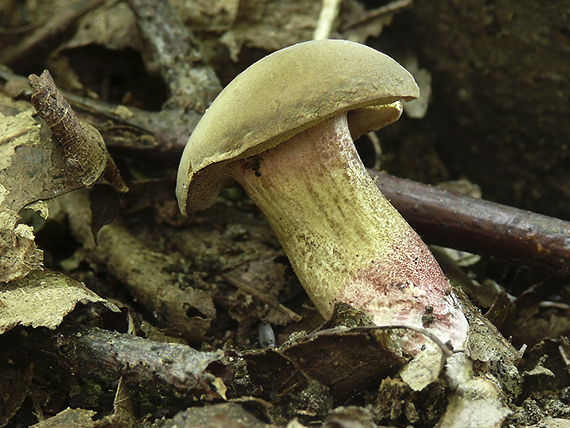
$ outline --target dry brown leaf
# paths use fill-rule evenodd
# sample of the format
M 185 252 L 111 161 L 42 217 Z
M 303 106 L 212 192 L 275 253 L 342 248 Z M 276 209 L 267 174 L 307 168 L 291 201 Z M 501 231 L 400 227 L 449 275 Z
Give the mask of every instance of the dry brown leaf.
M 103 173 L 108 181 L 121 191 L 125 191 L 126 187 L 120 177 L 105 149 L 99 174 L 86 181 L 78 171 L 78 165 L 67 158 L 64 151 L 54 139 L 50 138 L 51 134 L 46 125 L 35 118 L 35 111 L 31 104 L 23 101 L 16 101 L 0 93 L 0 283 L 21 278 L 33 270 L 40 268 L 43 260 L 43 252 L 36 248 L 32 228 L 18 223 L 20 210 L 36 201 L 53 199 L 58 196 L 89 185 L 98 180 Z M 79 168 L 92 170 L 80 163 Z M 104 142 L 97 143 L 104 148 Z
M 231 59 L 237 62 L 240 51 L 243 46 L 258 48 L 271 52 L 293 44 L 312 39 L 318 21 L 322 6 L 322 1 L 308 2 L 304 0 L 293 0 L 285 2 L 277 0 L 249 1 L 240 1 L 238 10 L 234 12 L 232 1 L 217 0 L 218 7 L 226 7 L 229 13 L 222 26 L 214 28 L 212 23 L 208 24 L 207 18 L 203 17 L 209 30 L 219 30 L 232 26 L 220 37 L 220 42 L 229 49 Z M 411 0 L 397 0 L 381 8 L 367 10 L 358 0 L 344 0 L 338 17 L 334 23 L 331 38 L 340 38 L 363 42 L 370 36 L 378 36 L 382 31 L 383 27 L 391 23 L 393 15 L 409 7 Z
M 92 418 L 97 413 L 91 410 L 66 408 L 67 409 L 48 419 L 32 426 L 34 428 L 63 428 L 67 427 L 80 428 L 86 428 L 95 427 L 96 423 Z
M 10 210 L 3 210 L 0 202 L 0 282 L 10 281 L 24 276 L 34 269 L 40 268 L 43 260 L 43 254 L 42 250 L 38 249 L 35 243 L 32 227 L 22 224 L 16 224 L 20 218 L 18 214 Z
M 0 209 L 11 210 L 17 213 L 25 206 L 40 199 L 48 199 L 58 193 L 61 189 L 73 185 L 67 179 L 66 170 L 62 170 L 62 156 L 58 158 L 55 146 L 49 139 L 47 128 L 41 129 L 40 125 L 33 117 L 35 112 L 31 104 L 21 101 L 15 101 L 0 93 Z M 49 164 L 55 161 L 55 168 L 48 168 Z
M 43 259 L 42 251 L 37 249 L 35 244 L 32 230 L 29 226 L 18 224 L 19 216 L 17 212 L 24 206 L 33 201 L 29 194 L 34 193 L 34 185 L 39 182 L 30 179 L 35 176 L 36 164 L 42 161 L 43 156 L 39 152 L 37 157 L 25 156 L 27 148 L 40 142 L 40 127 L 32 117 L 33 109 L 29 103 L 14 101 L 0 93 L 0 282 L 7 281 L 26 275 L 29 271 L 40 267 Z M 36 182 L 29 185 L 22 184 L 31 180 Z
M 462 306 L 469 323 L 469 336 L 467 341 L 465 350 L 470 358 L 477 361 L 486 362 L 490 362 L 503 361 L 507 364 L 511 364 L 521 358 L 521 354 L 513 346 L 509 341 L 507 341 L 497 329 L 488 319 L 481 315 L 480 311 L 472 305 L 465 294 L 461 290 L 455 289 L 456 293 Z
M 51 137 L 51 132 L 45 124 L 35 118 L 36 112 L 30 103 L 21 101 L 15 101 L 0 93 L 0 210 L 10 210 L 17 213 L 26 206 L 39 200 L 48 200 L 65 193 L 84 187 L 83 183 L 71 163 L 67 161 L 63 150 Z
M 92 44 L 100 45 L 112 50 L 120 50 L 129 49 L 141 50 L 140 39 L 137 28 L 135 16 L 132 11 L 126 3 L 120 2 L 95 9 L 83 17 L 76 32 L 73 37 L 59 47 L 53 54 L 58 56 L 62 51 L 86 46 Z
M 62 321 L 64 316 L 73 310 L 78 302 L 102 303 L 113 311 L 120 311 L 116 306 L 103 299 L 80 283 L 62 274 L 46 270 L 35 270 L 23 278 L 0 286 L 0 335 L 18 325 L 37 327 L 46 327 L 52 329 L 56 328 Z
M 321 7 L 321 2 L 307 2 L 303 0 L 297 0 L 285 2 L 276 0 L 264 0 L 252 2 L 240 2 L 239 17 L 235 25 L 220 38 L 220 42 L 229 49 L 232 60 L 237 61 L 241 48 L 245 45 L 270 51 L 274 51 L 290 45 L 311 39 L 317 22 Z
M 229 29 L 234 23 L 237 17 L 240 0 L 171 0 L 172 5 L 177 11 L 186 25 L 194 30 L 219 31 Z
M 240 405 L 236 403 L 221 403 L 209 406 L 201 407 L 191 407 L 184 411 L 180 412 L 161 426 L 164 428 L 192 428 L 196 427 L 209 428 L 227 427 L 236 428 L 246 427 L 251 428 L 276 428 L 275 425 L 264 423 L 253 413 L 246 410 Z
M 294 384 L 305 379 L 314 380 L 329 388 L 332 396 L 344 400 L 357 392 L 376 387 L 385 376 L 396 374 L 409 358 L 403 355 L 394 336 L 394 329 L 365 328 L 325 330 L 308 335 L 297 343 L 286 344 L 279 348 L 268 348 L 262 352 L 244 353 L 243 357 L 251 367 L 250 375 L 254 381 L 263 384 L 269 377 L 272 383 L 271 387 L 278 393 L 282 393 Z

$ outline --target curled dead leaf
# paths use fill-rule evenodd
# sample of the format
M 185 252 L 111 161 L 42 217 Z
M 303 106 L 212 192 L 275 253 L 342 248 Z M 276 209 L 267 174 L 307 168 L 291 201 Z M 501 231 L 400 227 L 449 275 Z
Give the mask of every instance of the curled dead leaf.
M 113 311 L 120 311 L 117 307 L 99 296 L 80 283 L 60 273 L 44 270 L 35 270 L 23 278 L 0 286 L 0 335 L 18 325 L 35 327 L 46 327 L 54 330 L 62 321 L 64 316 L 73 310 L 78 302 L 102 303 L 109 309 Z
M 67 161 L 85 187 L 90 188 L 97 182 L 103 179 L 114 187 L 117 191 L 126 192 L 128 188 L 122 179 L 114 162 L 107 151 L 105 144 L 101 135 L 93 126 L 85 122 L 80 121 L 63 95 L 56 85 L 47 69 L 40 76 L 30 75 L 29 79 L 33 89 L 32 102 L 38 113 L 47 124 L 64 150 Z

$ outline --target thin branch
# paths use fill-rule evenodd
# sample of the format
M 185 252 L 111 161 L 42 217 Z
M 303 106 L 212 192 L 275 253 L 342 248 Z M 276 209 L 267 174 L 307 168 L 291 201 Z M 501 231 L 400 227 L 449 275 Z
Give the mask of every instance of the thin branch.
M 561 274 L 570 274 L 570 222 L 507 206 L 459 194 L 409 180 L 396 178 L 380 172 L 369 170 L 370 174 L 377 182 L 378 187 L 407 220 L 418 232 L 426 242 L 483 255 L 495 256 L 529 265 L 547 267 Z
M 75 331 L 61 328 L 52 338 L 46 350 L 57 357 L 58 363 L 75 374 L 97 379 L 106 385 L 116 386 L 122 378 L 129 386 L 155 396 L 188 397 L 203 395 L 212 398 L 220 398 L 220 392 L 212 372 L 220 374 L 228 380 L 231 373 L 219 362 L 223 355 L 213 352 L 200 352 L 184 344 L 180 344 L 154 341 L 131 335 L 93 328 L 86 331 Z
M 285 314 L 293 320 L 296 321 L 300 321 L 302 317 L 287 307 L 281 304 L 276 300 L 265 294 L 260 292 L 253 287 L 237 279 L 226 274 L 222 274 L 221 276 L 224 281 L 229 284 L 235 287 L 257 299 L 278 310 Z
M 345 31 L 358 26 L 379 18 L 397 13 L 409 8 L 412 7 L 413 1 L 411 0 L 396 0 L 391 2 L 386 5 L 370 11 L 358 17 L 358 19 L 348 22 L 341 27 L 341 31 Z
M 340 6 L 341 0 L 322 0 L 322 6 L 321 11 L 319 15 L 318 21 L 313 35 L 313 39 L 318 40 L 328 39 L 332 30 L 333 24 L 338 15 Z
M 182 108 L 189 107 L 202 114 L 221 90 L 221 85 L 212 67 L 207 64 L 200 51 L 200 46 L 198 41 L 184 24 L 179 15 L 169 2 L 161 2 L 158 8 L 156 0 L 128 0 L 129 5 L 137 17 L 137 23 L 145 39 L 153 54 L 153 59 L 159 66 L 161 74 L 170 89 L 170 99 L 166 102 L 166 107 Z

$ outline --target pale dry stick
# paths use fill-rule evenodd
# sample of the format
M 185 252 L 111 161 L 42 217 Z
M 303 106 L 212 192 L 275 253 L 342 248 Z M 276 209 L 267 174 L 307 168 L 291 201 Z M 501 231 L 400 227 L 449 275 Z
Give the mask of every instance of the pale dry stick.
M 179 334 L 189 341 L 204 340 L 199 333 L 208 330 L 211 320 L 215 315 L 215 309 L 208 292 L 190 287 L 181 290 L 177 283 L 176 274 L 172 272 L 172 260 L 166 255 L 150 248 L 132 234 L 117 220 L 101 229 L 99 236 L 99 245 L 95 246 L 90 228 L 91 218 L 87 196 L 84 192 L 73 192 L 59 197 L 62 209 L 67 213 L 70 227 L 74 235 L 83 245 L 86 257 L 91 262 L 105 265 L 107 271 L 128 288 L 138 303 L 143 306 L 150 312 L 157 314 L 156 322 L 160 326 L 171 328 L 175 324 L 172 319 L 184 320 L 177 323 L 175 328 Z M 198 316 L 187 316 L 185 309 L 177 300 L 185 298 L 185 302 L 204 315 Z
M 329 38 L 332 28 L 334 21 L 337 17 L 339 12 L 340 4 L 341 0 L 323 0 L 321 11 L 318 20 L 317 25 L 313 34 L 313 40 L 321 40 Z

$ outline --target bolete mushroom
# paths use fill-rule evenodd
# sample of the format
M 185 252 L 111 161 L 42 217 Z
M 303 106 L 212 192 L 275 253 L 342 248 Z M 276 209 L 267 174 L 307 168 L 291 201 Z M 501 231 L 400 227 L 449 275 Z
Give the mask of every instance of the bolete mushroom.
M 219 95 L 198 123 L 185 148 L 180 164 L 176 192 L 182 213 L 205 209 L 214 203 L 222 187 L 237 181 L 268 219 L 306 292 L 325 319 L 331 316 L 335 303 L 344 302 L 369 313 L 376 325 L 405 325 L 429 330 L 441 340 L 460 348 L 466 338 L 467 322 L 442 271 L 426 245 L 377 188 L 364 167 L 352 139 L 398 120 L 402 110 L 402 102 L 418 98 L 419 90 L 412 76 L 393 59 L 365 45 L 342 40 L 321 40 L 302 43 L 277 51 L 254 64 L 234 79 Z

